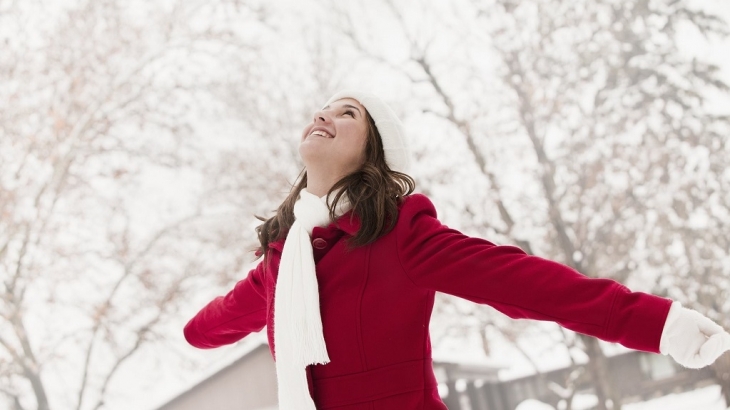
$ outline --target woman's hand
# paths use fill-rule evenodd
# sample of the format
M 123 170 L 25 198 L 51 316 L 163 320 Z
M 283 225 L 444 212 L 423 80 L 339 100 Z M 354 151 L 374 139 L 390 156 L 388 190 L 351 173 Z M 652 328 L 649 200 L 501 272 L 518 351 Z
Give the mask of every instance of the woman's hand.
M 726 351 L 730 349 L 730 334 L 710 319 L 695 310 L 684 308 L 680 303 L 675 301 L 672 305 L 666 320 L 660 342 L 660 353 L 670 355 L 676 362 L 688 368 L 702 368 L 712 363 Z

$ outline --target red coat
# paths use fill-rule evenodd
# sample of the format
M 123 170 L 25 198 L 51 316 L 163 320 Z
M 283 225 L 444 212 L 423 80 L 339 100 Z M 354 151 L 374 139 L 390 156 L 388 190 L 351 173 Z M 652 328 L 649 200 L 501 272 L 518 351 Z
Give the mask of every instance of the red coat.
M 483 239 L 466 236 L 440 223 L 433 205 L 425 195 L 412 194 L 402 202 L 396 228 L 369 245 L 345 254 L 344 239 L 356 232 L 360 222 L 356 217 L 351 224 L 348 213 L 339 218 L 340 230 L 333 225 L 314 228 L 312 235 L 324 336 L 331 363 L 307 366 L 310 391 L 318 409 L 330 409 L 345 406 L 349 409 L 447 409 L 439 397 L 432 366 L 429 324 L 436 290 L 493 307 L 511 317 L 554 321 L 567 328 L 634 349 L 657 353 L 661 334 L 671 300 L 639 292 L 632 292 L 620 283 L 607 279 L 591 279 L 564 265 L 527 254 L 515 246 L 497 246 Z M 232 343 L 266 326 L 271 354 L 275 357 L 274 334 L 274 291 L 283 241 L 270 243 L 271 253 L 225 296 L 214 299 L 190 320 L 183 331 L 188 342 L 199 348 L 212 348 Z

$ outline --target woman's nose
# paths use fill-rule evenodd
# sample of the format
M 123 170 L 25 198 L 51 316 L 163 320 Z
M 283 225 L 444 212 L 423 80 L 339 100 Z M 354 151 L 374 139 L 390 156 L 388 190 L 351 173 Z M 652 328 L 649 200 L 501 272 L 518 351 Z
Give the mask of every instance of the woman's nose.
M 315 112 L 314 119 L 312 120 L 316 123 L 317 122 L 328 122 L 330 119 L 327 113 L 326 113 L 322 110 Z

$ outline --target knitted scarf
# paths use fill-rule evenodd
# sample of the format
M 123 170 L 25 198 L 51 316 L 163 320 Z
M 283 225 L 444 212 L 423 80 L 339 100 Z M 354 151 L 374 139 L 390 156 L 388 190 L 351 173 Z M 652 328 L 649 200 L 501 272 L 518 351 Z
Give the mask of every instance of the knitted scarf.
M 288 232 L 283 248 L 275 290 L 274 334 L 279 407 L 280 410 L 317 410 L 310 395 L 306 374 L 306 366 L 310 364 L 327 364 L 329 360 L 323 333 L 320 311 L 318 285 L 310 237 L 315 226 L 326 226 L 330 223 L 329 212 L 326 200 L 327 195 L 320 198 L 303 188 L 294 206 L 295 221 Z M 351 205 L 344 194 L 337 205 L 335 216 L 342 215 L 350 209 Z

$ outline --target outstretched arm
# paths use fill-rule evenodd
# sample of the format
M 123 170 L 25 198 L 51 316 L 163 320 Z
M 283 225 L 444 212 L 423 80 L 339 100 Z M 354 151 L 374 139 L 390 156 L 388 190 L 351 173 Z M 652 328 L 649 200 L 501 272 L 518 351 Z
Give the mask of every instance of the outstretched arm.
M 226 295 L 217 297 L 200 310 L 185 326 L 184 333 L 186 340 L 192 345 L 199 348 L 213 348 L 236 342 L 251 333 L 260 331 L 266 325 L 266 300 L 263 282 L 263 262 L 260 262 L 257 267 L 251 270 L 246 278 L 236 283 L 235 287 Z
M 660 353 L 660 343 L 672 300 L 640 292 L 633 292 L 623 285 L 610 279 L 590 278 L 565 265 L 527 254 L 515 246 L 499 246 L 479 238 L 469 237 L 440 223 L 436 217 L 436 211 L 429 199 L 422 195 L 416 194 L 410 196 L 402 207 L 397 228 L 398 253 L 404 272 L 416 286 L 450 294 L 479 303 L 490 305 L 511 317 L 554 321 L 569 329 L 638 350 Z M 695 326 L 698 338 L 701 331 Z

